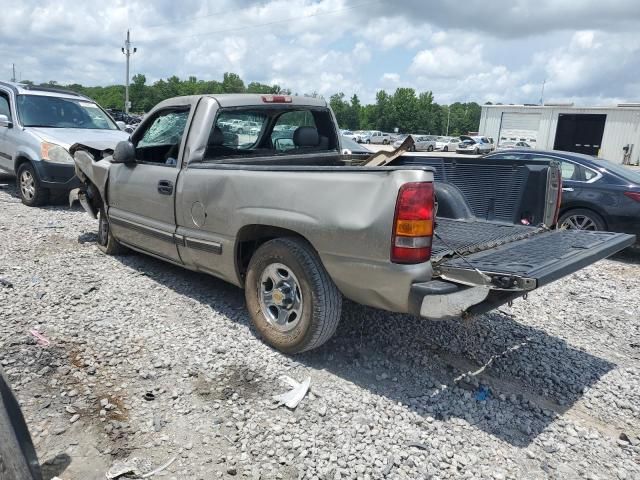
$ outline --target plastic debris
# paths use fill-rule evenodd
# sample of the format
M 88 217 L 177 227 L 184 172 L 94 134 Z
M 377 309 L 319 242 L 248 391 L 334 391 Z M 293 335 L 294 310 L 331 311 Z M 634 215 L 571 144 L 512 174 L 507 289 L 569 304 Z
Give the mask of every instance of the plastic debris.
M 475 393 L 475 399 L 478 401 L 483 401 L 488 399 L 490 395 L 490 391 L 488 387 L 484 386 L 480 386 L 480 387 Z
M 306 395 L 310 386 L 311 378 L 307 377 L 303 382 L 299 383 L 290 377 L 286 376 L 282 376 L 281 379 L 292 387 L 289 391 L 279 395 L 274 396 L 273 399 L 281 405 L 284 405 L 291 409 L 295 409 Z
M 106 476 L 107 479 L 112 480 L 117 479 L 123 476 L 127 475 L 127 478 L 142 478 L 140 470 L 134 465 L 117 462 L 107 471 Z
M 176 459 L 177 457 L 174 456 L 166 463 L 152 471 L 143 475 L 142 474 L 142 478 L 148 478 L 164 470 L 170 466 Z
M 37 344 L 44 347 L 49 346 L 51 342 L 45 337 L 36 330 L 32 329 L 33 330 L 30 330 L 31 335 L 35 337 L 37 340 Z

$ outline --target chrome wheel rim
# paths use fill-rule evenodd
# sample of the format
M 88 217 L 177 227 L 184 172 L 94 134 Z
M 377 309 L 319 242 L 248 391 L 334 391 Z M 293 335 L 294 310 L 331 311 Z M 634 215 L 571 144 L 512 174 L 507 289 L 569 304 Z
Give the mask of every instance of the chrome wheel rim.
M 267 266 L 262 273 L 258 287 L 261 309 L 268 323 L 280 332 L 288 332 L 294 329 L 302 319 L 303 305 L 303 299 L 299 281 L 293 272 L 285 265 L 278 263 L 274 263 Z
M 562 223 L 561 228 L 570 229 L 596 231 L 598 230 L 597 226 L 593 220 L 589 217 L 585 215 L 573 215 L 566 218 Z
M 35 180 L 32 174 L 29 170 L 24 170 L 20 176 L 20 186 L 21 192 L 24 198 L 28 200 L 32 200 L 35 195 Z

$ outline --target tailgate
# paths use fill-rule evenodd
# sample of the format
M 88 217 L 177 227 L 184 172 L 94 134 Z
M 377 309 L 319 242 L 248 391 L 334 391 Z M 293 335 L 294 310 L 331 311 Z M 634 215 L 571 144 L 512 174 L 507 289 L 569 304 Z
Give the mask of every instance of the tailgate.
M 635 236 L 620 233 L 571 230 L 552 230 L 534 234 L 529 237 L 510 242 L 476 253 L 456 255 L 441 259 L 434 267 L 434 273 L 443 279 L 467 285 L 477 286 L 484 285 L 494 290 L 515 291 L 529 291 L 549 283 L 607 257 L 635 243 Z

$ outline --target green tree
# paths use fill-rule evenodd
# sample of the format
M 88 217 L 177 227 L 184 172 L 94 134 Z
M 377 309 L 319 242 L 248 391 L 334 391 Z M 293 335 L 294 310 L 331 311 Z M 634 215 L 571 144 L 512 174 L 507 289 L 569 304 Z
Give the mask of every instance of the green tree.
M 238 74 L 226 72 L 223 76 L 222 86 L 224 93 L 245 93 L 245 86 L 243 81 Z

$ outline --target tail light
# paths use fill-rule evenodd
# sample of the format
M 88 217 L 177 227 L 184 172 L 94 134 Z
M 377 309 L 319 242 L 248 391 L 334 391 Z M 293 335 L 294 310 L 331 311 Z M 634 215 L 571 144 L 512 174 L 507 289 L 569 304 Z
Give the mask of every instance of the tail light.
M 640 202 L 640 192 L 625 192 L 624 195 L 638 202 Z
M 413 264 L 425 262 L 430 259 L 433 233 L 434 195 L 433 183 L 428 182 L 415 182 L 402 185 L 398 194 L 393 225 L 391 255 L 391 261 L 395 263 L 408 264 Z

